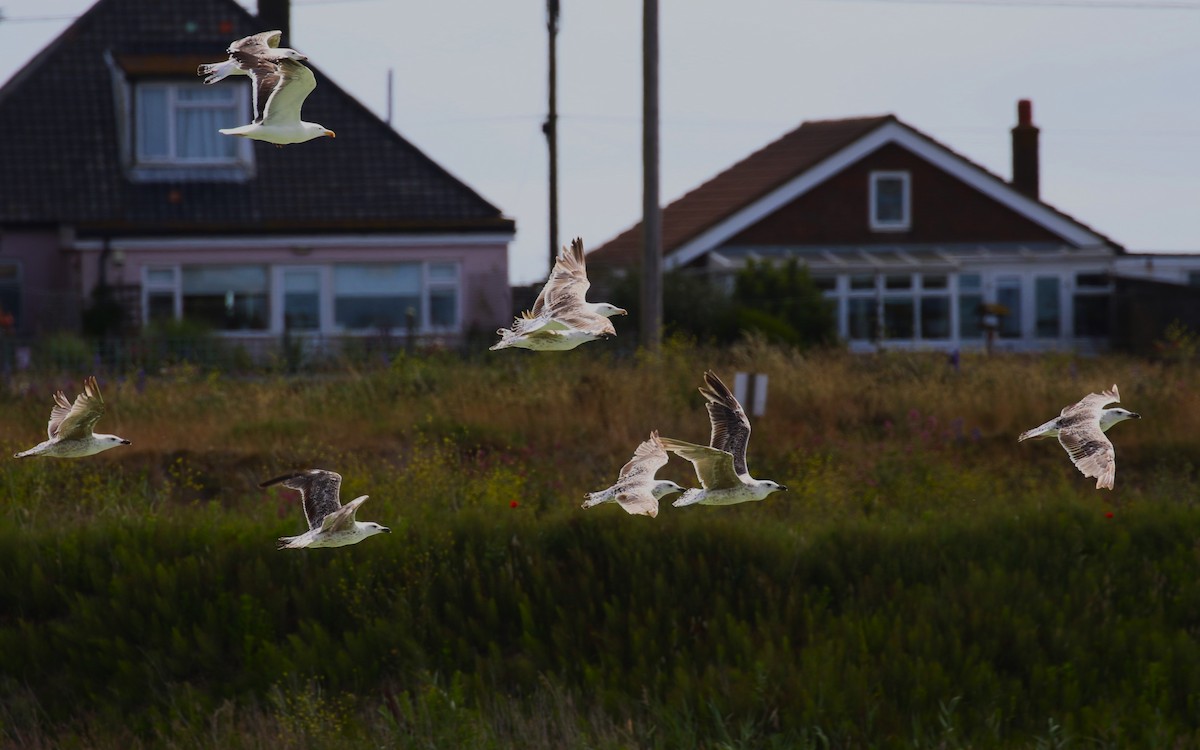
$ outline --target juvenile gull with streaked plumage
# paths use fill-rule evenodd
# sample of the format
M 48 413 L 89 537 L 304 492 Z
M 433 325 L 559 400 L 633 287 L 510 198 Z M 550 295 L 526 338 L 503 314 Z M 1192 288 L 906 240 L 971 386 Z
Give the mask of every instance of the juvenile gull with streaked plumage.
M 601 504 L 613 502 L 618 504 L 629 514 L 657 517 L 660 498 L 668 494 L 685 491 L 683 487 L 670 480 L 656 480 L 655 473 L 668 462 L 668 456 L 657 431 L 652 431 L 648 440 L 644 441 L 639 445 L 630 461 L 620 470 L 617 482 L 606 490 L 586 494 L 586 500 L 581 507 L 585 509 Z
M 200 65 L 196 74 L 206 76 L 204 84 L 213 84 L 232 74 L 250 75 L 255 117 L 249 125 L 220 129 L 222 134 L 246 137 L 280 146 L 305 142 L 322 136 L 335 137 L 334 132 L 319 124 L 301 120 L 301 106 L 317 85 L 312 71 L 300 62 L 308 58 L 293 49 L 278 47 L 282 32 L 275 30 L 252 35 L 232 43 L 227 50 L 229 58 L 226 62 Z
M 278 549 L 294 549 L 310 547 L 338 547 L 354 544 L 370 536 L 382 533 L 390 533 L 390 529 L 374 522 L 359 522 L 354 519 L 358 508 L 369 496 L 363 495 L 343 506 L 340 501 L 341 475 L 335 472 L 319 469 L 311 469 L 279 476 L 262 482 L 259 486 L 264 488 L 277 484 L 300 491 L 305 515 L 310 529 L 301 535 L 278 538 Z
M 1097 481 L 1096 488 L 1113 489 L 1115 478 L 1115 448 L 1104 433 L 1118 422 L 1130 419 L 1139 419 L 1140 415 L 1121 408 L 1105 408 L 1108 404 L 1120 401 L 1118 388 L 1115 383 L 1110 390 L 1089 394 L 1077 403 L 1063 408 L 1059 416 L 1020 435 L 1017 441 L 1056 436 L 1074 464 L 1085 477 L 1095 477 Z
M 489 349 L 496 350 L 513 347 L 542 351 L 558 351 L 569 350 L 589 341 L 615 336 L 616 332 L 609 318 L 615 315 L 626 315 L 627 311 L 608 303 L 590 303 L 584 298 L 590 285 L 586 272 L 585 254 L 581 238 L 574 238 L 569 250 L 565 247 L 560 250 L 551 274 L 531 309 L 522 313 L 510 328 L 501 328 L 497 332 L 501 339 Z
M 751 501 L 759 501 L 776 491 L 786 491 L 787 487 L 771 480 L 755 479 L 749 475 L 746 460 L 746 451 L 751 429 L 748 418 L 736 398 L 714 372 L 708 370 L 704 376 L 706 385 L 699 389 L 706 399 L 711 425 L 710 446 L 703 446 L 669 438 L 661 438 L 665 449 L 691 462 L 702 485 L 701 489 L 689 489 L 672 503 L 677 507 L 697 504 L 714 505 L 728 505 Z
M 122 445 L 131 445 L 130 441 L 115 435 L 93 433 L 94 427 L 106 409 L 95 377 L 91 376 L 84 380 L 84 391 L 76 397 L 74 403 L 69 402 L 61 390 L 54 394 L 55 405 L 52 409 L 48 426 L 48 439 L 33 448 L 14 454 L 15 458 L 42 456 L 70 458 L 89 456 Z

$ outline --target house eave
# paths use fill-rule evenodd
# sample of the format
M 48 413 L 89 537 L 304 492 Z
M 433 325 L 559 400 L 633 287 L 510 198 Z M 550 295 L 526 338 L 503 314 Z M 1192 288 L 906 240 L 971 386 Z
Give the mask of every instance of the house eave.
M 193 251 L 242 248 L 252 246 L 262 249 L 290 249 L 300 247 L 311 249 L 340 248 L 391 248 L 470 245 L 505 246 L 513 239 L 513 232 L 492 232 L 488 233 L 405 233 L 304 235 L 300 234 L 266 236 L 254 234 L 238 234 L 184 237 L 171 235 L 159 236 L 112 236 L 104 239 L 94 238 L 74 239 L 67 247 L 80 251 L 100 251 L 107 244 L 109 248 L 131 251 L 152 249 L 161 250 Z

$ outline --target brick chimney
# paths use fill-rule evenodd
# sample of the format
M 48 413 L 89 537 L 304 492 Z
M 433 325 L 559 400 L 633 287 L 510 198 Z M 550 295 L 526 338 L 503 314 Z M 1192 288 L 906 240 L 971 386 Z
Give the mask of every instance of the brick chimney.
M 1017 104 L 1018 124 L 1011 130 L 1012 138 L 1012 170 L 1011 185 L 1018 191 L 1035 200 L 1039 198 L 1039 130 L 1032 122 L 1032 101 L 1027 99 L 1020 99 Z
M 277 29 L 282 31 L 282 39 L 279 46 L 289 47 L 293 46 L 290 36 L 290 0 L 258 0 L 257 6 L 258 10 L 257 17 L 262 31 L 273 30 Z

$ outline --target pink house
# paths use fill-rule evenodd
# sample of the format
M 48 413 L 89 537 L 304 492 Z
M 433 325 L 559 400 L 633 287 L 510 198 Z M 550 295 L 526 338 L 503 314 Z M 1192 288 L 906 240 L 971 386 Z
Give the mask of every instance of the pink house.
M 200 320 L 225 335 L 259 339 L 289 333 L 325 336 L 408 332 L 449 340 L 507 323 L 510 313 L 506 252 L 515 230 L 514 221 L 437 164 L 332 82 L 312 64 L 319 85 L 305 104 L 304 118 L 326 124 L 338 136 L 282 148 L 221 135 L 217 129 L 249 122 L 249 83 L 240 76 L 206 87 L 195 73 L 198 63 L 220 60 L 231 40 L 266 29 L 282 28 L 289 46 L 287 2 L 262 0 L 257 18 L 232 0 L 100 0 L 0 89 L 0 260 L 0 323 L 10 314 L 18 336 L 79 328 L 99 296 L 119 303 L 126 333 L 162 319 Z

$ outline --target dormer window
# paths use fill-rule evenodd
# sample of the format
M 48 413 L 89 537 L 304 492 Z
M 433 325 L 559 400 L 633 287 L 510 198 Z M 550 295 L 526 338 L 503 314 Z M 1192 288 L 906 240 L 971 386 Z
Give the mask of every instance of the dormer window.
M 251 179 L 254 173 L 253 144 L 246 139 L 221 134 L 218 130 L 250 123 L 250 85 L 244 78 L 205 86 L 196 75 L 196 60 L 189 56 L 117 53 L 106 57 L 111 72 L 117 106 L 121 158 L 127 176 L 135 182 L 244 181 Z
M 911 225 L 910 194 L 911 196 L 910 175 L 907 171 L 879 171 L 870 173 L 869 206 L 869 226 L 872 231 L 881 232 L 896 232 L 909 230 Z
M 240 153 L 247 144 L 242 139 L 221 134 L 219 129 L 234 127 L 249 119 L 244 107 L 245 97 L 237 86 L 204 86 L 199 83 L 147 83 L 137 83 L 134 88 L 134 154 L 137 165 L 186 165 L 235 166 L 244 156 Z

